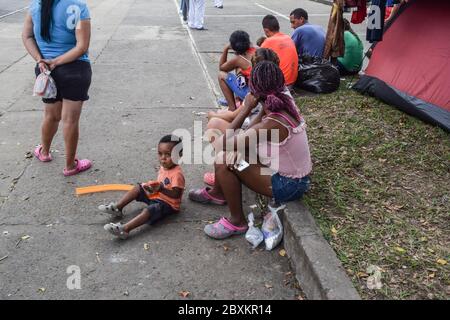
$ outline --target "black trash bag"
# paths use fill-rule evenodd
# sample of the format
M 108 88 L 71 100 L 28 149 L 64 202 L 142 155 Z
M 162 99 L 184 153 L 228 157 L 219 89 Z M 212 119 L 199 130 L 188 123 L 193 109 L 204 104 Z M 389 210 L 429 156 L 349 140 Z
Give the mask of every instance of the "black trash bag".
M 295 86 L 308 91 L 316 93 L 330 93 L 335 91 L 339 88 L 340 82 L 340 73 L 336 66 L 327 60 L 318 57 L 302 56 L 299 60 L 299 64 L 298 77 Z

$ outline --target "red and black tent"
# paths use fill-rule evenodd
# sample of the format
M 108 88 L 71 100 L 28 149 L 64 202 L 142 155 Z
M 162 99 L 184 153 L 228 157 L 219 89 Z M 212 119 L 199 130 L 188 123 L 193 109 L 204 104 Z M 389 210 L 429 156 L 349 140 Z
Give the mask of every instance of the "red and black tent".
M 375 44 L 369 64 L 365 71 L 365 75 L 352 87 L 358 91 L 374 96 L 400 109 L 425 121 L 431 122 L 450 132 L 450 0 L 410 0 L 407 4 L 403 5 L 397 15 L 386 28 L 382 41 Z

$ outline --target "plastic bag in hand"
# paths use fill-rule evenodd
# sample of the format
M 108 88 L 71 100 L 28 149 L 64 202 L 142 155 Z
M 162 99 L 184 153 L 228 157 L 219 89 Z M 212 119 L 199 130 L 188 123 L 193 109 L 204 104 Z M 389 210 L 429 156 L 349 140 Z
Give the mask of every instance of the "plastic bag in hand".
M 56 85 L 53 79 L 50 75 L 50 71 L 46 71 L 42 73 L 36 78 L 36 79 L 33 91 L 33 96 L 39 96 L 46 99 L 52 99 L 56 97 L 57 95 L 57 90 Z
M 249 227 L 245 235 L 245 238 L 253 245 L 253 249 L 255 249 L 264 239 L 264 238 L 263 234 L 259 228 L 254 226 L 254 214 L 250 213 L 248 216 L 249 223 L 248 224 Z
M 271 250 L 277 246 L 281 242 L 283 235 L 283 227 L 280 219 L 278 213 L 278 211 L 282 210 L 286 207 L 284 205 L 276 208 L 274 208 L 269 205 L 269 211 L 264 217 L 264 221 L 262 227 L 262 232 L 263 232 L 266 250 Z

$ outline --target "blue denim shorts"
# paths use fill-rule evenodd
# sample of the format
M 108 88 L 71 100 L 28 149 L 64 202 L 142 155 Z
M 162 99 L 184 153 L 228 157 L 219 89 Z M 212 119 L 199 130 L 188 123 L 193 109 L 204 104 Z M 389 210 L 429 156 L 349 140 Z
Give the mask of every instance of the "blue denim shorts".
M 245 81 L 245 78 L 242 76 L 237 76 L 236 74 L 232 73 L 228 73 L 226 80 L 226 82 L 228 86 L 233 92 L 236 96 L 243 100 L 244 100 L 245 96 L 249 93 L 249 88 Z
M 271 176 L 271 180 L 273 197 L 276 203 L 280 204 L 300 199 L 304 193 L 308 191 L 310 186 L 310 179 L 308 175 L 302 178 L 288 178 L 277 173 Z
M 150 219 L 146 222 L 151 225 L 157 222 L 177 212 L 177 211 L 173 209 L 170 205 L 163 201 L 157 199 L 153 200 L 148 198 L 145 192 L 140 183 L 139 182 L 140 192 L 136 200 L 136 201 L 145 203 L 150 213 Z

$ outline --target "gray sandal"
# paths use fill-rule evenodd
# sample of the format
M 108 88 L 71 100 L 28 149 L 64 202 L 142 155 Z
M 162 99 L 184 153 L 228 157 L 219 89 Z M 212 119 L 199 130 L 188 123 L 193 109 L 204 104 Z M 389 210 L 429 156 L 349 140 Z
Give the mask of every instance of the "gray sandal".
M 118 218 L 122 218 L 123 216 L 123 215 L 122 211 L 118 209 L 116 204 L 115 203 L 111 203 L 107 205 L 101 204 L 103 205 L 98 206 L 98 210 L 103 211 L 101 212 L 107 213 L 113 216 Z
M 124 240 L 128 238 L 129 234 L 129 233 L 124 231 L 124 226 L 120 223 L 109 223 L 105 225 L 104 224 L 104 229 L 114 235 Z

